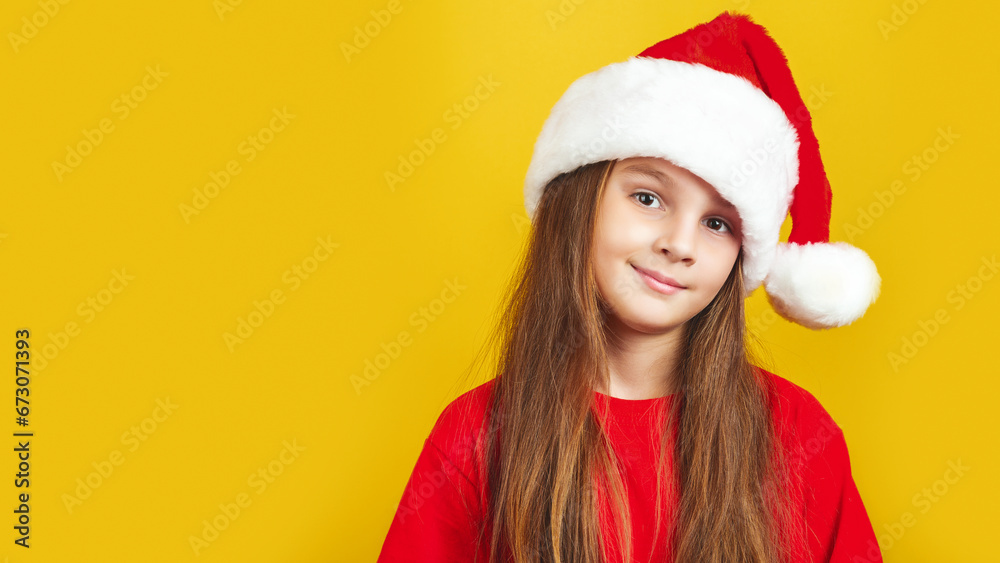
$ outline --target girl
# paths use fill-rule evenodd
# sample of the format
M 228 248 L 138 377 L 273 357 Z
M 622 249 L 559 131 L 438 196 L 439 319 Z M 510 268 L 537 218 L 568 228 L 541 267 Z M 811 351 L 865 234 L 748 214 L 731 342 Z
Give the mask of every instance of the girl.
M 749 347 L 742 300 L 763 283 L 772 306 L 787 319 L 813 329 L 847 325 L 861 317 L 878 295 L 881 280 L 867 253 L 846 244 L 829 242 L 830 193 L 809 118 L 778 45 L 745 15 L 727 13 L 576 81 L 556 104 L 536 144 L 525 185 L 526 208 L 533 221 L 528 250 L 505 300 L 505 311 L 489 343 L 498 349 L 495 378 L 459 397 L 445 409 L 425 442 L 383 546 L 379 562 L 511 561 L 516 562 L 682 561 L 687 562 L 882 561 L 875 535 L 852 477 L 845 435 L 809 392 L 760 367 Z M 788 243 L 778 243 L 780 225 L 790 211 L 794 223 Z

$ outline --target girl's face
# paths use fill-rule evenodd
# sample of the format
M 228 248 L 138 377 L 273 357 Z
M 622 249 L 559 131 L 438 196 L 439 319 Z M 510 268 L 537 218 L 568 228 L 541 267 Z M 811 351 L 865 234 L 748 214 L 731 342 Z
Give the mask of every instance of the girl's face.
M 741 222 L 736 209 L 719 195 L 710 184 L 686 169 L 659 158 L 638 157 L 621 160 L 615 163 L 600 201 L 596 221 L 593 262 L 598 290 L 618 321 L 638 331 L 648 333 L 666 333 L 680 328 L 712 301 L 731 273 L 741 246 Z

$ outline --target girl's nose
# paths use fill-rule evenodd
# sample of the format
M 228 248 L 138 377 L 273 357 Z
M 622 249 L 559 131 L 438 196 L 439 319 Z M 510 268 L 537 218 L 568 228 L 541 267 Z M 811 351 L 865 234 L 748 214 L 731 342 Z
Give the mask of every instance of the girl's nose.
M 681 217 L 678 215 L 667 220 L 656 243 L 658 251 L 668 254 L 676 261 L 694 261 L 695 255 L 695 243 L 697 235 L 698 221 Z

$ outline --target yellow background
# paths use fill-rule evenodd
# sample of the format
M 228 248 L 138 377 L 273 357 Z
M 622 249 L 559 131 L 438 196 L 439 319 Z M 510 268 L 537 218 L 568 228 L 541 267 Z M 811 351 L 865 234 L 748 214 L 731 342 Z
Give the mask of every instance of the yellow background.
M 997 6 L 978 2 L 608 2 L 604 1 L 412 2 L 343 2 L 270 2 L 247 0 L 222 13 L 212 2 L 69 2 L 48 18 L 37 0 L 10 0 L 0 10 L 6 45 L 0 49 L 3 211 L 0 215 L 0 351 L 13 372 L 16 329 L 28 328 L 35 358 L 48 344 L 51 357 L 31 374 L 30 549 L 14 545 L 16 441 L 10 434 L 1 453 L 3 556 L 8 561 L 374 561 L 423 441 L 444 405 L 475 382 L 461 379 L 486 333 L 500 291 L 526 235 L 521 188 L 535 139 L 550 108 L 574 79 L 730 9 L 746 11 L 769 30 L 784 50 L 811 111 L 834 193 L 832 239 L 848 241 L 849 225 L 867 225 L 852 241 L 871 255 L 883 278 L 883 294 L 863 319 L 849 327 L 816 333 L 773 317 L 761 289 L 749 300 L 750 317 L 769 345 L 777 373 L 813 392 L 846 432 L 854 475 L 888 561 L 985 561 L 993 559 L 998 496 L 996 327 L 999 279 L 979 266 L 998 252 L 996 179 Z M 440 127 L 432 152 L 391 189 L 385 176 Z M 195 216 L 181 213 L 232 160 L 240 170 Z M 62 177 L 52 169 L 103 122 L 114 127 Z M 225 338 L 278 290 L 281 298 L 242 343 L 227 345 Z M 352 381 L 402 334 L 408 344 L 358 392 Z M 13 376 L 1 388 L 9 408 L 1 426 L 16 433 Z M 226 527 L 196 552 L 190 542 L 214 519 Z M 936 160 L 916 178 L 906 163 L 925 153 Z M 66 502 L 88 478 L 99 485 L 76 504 Z M 890 359 L 904 351 L 904 337 L 921 343 L 902 364 Z M 270 141 L 249 161 L 248 136 Z M 898 179 L 902 188 L 887 205 L 873 207 Z M 459 119 L 448 110 L 467 101 L 476 108 Z M 249 501 L 232 520 L 219 507 Z M 959 479 L 947 472 L 949 461 L 970 467 Z M 958 136 L 932 150 L 940 128 Z M 957 285 L 978 289 L 958 307 Z M 260 470 L 272 477 L 263 489 L 251 478 Z M 949 319 L 935 329 L 929 324 L 942 309 Z M 879 215 L 864 222 L 859 207 Z M 275 110 L 295 116 L 272 122 Z M 168 415 L 156 400 L 177 405 Z M 125 116 L 122 95 L 135 103 Z M 145 439 L 127 438 L 135 426 Z

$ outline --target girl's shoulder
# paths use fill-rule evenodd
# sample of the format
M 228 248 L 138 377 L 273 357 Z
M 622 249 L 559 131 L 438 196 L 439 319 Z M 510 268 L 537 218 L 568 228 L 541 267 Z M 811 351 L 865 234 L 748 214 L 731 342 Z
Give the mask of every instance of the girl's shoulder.
M 464 469 L 475 470 L 470 464 L 481 462 L 488 431 L 496 427 L 487 423 L 490 410 L 495 379 L 491 379 L 465 392 L 450 402 L 440 414 L 427 440 L 440 451 L 442 455 Z M 842 440 L 843 432 L 823 405 L 811 392 L 787 379 L 758 366 L 768 384 L 773 417 L 789 438 L 803 446 L 813 448 L 824 445 L 833 439 Z
M 491 379 L 465 392 L 448 404 L 441 413 L 431 434 L 443 438 L 456 438 L 458 434 L 467 434 L 472 431 L 479 431 L 483 429 L 490 406 L 495 379 Z M 800 424 L 812 421 L 819 424 L 837 426 L 832 417 L 821 403 L 811 392 L 787 379 L 760 367 L 756 367 L 770 384 L 772 407 L 781 418 L 791 421 L 797 420 Z
M 842 430 L 819 400 L 808 390 L 780 376 L 758 367 L 770 383 L 772 412 L 776 421 L 780 422 L 803 442 L 816 439 L 825 442 L 834 437 L 842 436 Z
M 463 393 L 448 404 L 441 412 L 432 432 L 443 433 L 455 429 L 471 429 L 479 427 L 484 421 L 487 411 L 489 410 L 495 379 L 490 380 Z
M 487 427 L 486 423 L 495 379 L 492 379 L 462 394 L 453 400 L 442 410 L 429 435 L 427 441 L 447 459 L 468 475 L 478 473 L 479 466 L 485 448 Z
M 807 408 L 823 408 L 818 400 L 813 394 L 804 388 L 787 379 L 758 366 L 757 368 L 771 383 L 772 389 L 778 397 L 782 398 L 786 402 Z

